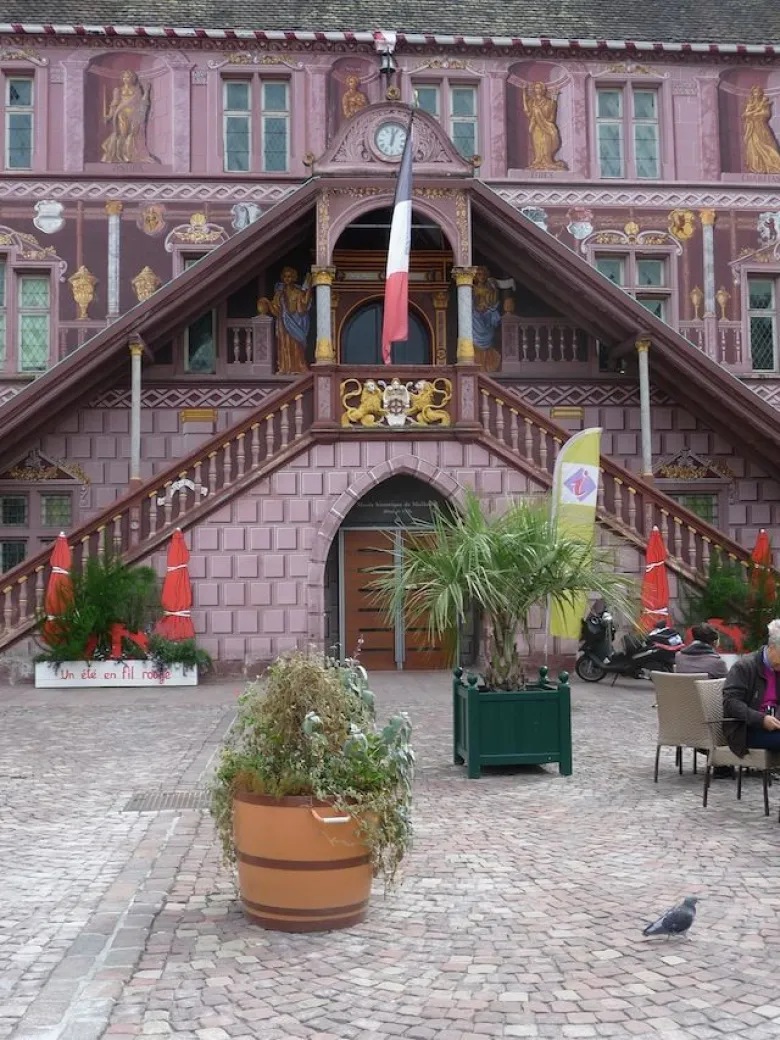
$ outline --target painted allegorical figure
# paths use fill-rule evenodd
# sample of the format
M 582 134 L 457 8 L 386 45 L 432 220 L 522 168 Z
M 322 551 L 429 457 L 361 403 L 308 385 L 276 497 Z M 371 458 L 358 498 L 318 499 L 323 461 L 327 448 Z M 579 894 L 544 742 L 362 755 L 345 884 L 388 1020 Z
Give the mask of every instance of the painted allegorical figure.
M 564 170 L 568 168 L 565 162 L 554 157 L 561 148 L 561 138 L 557 123 L 558 94 L 550 94 L 545 83 L 538 81 L 523 89 L 523 107 L 528 120 L 532 155 L 529 168 L 539 170 Z
M 774 133 L 769 123 L 772 113 L 772 106 L 761 87 L 756 85 L 751 88 L 750 95 L 743 111 L 743 136 L 745 156 L 745 167 L 748 172 L 761 174 L 780 173 L 780 149 Z
M 496 331 L 501 322 L 498 287 L 494 279 L 490 278 L 487 267 L 481 266 L 476 268 L 472 290 L 472 335 L 477 363 L 487 372 L 497 371 L 501 363 L 501 353 L 493 347 Z
M 363 109 L 367 107 L 369 102 L 366 94 L 358 89 L 360 82 L 359 76 L 353 74 L 346 77 L 346 85 L 347 89 L 341 98 L 342 111 L 345 118 L 350 118 Z
M 136 73 L 126 69 L 121 76 L 121 86 L 114 89 L 110 106 L 104 109 L 104 122 L 111 124 L 111 132 L 102 144 L 102 162 L 109 163 L 154 162 L 146 143 L 146 127 L 150 104 L 150 94 L 151 84 L 141 84 Z
M 271 300 L 264 298 L 258 301 L 258 312 L 263 313 L 271 313 L 276 319 L 276 338 L 278 359 L 277 370 L 279 374 L 295 374 L 305 372 L 308 368 L 305 357 L 310 327 L 312 294 L 308 276 L 301 285 L 297 284 L 298 274 L 294 268 L 288 266 L 283 268 L 273 296 Z

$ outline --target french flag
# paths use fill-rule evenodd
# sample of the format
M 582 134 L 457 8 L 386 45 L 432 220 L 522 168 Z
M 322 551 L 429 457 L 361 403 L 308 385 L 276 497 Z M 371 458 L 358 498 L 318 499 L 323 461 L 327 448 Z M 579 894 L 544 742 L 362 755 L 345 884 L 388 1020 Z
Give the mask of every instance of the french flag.
M 408 337 L 408 279 L 410 252 L 412 205 L 412 126 L 410 122 L 399 171 L 394 201 L 386 274 L 382 339 L 382 357 L 385 365 L 391 364 L 391 343 L 405 341 Z

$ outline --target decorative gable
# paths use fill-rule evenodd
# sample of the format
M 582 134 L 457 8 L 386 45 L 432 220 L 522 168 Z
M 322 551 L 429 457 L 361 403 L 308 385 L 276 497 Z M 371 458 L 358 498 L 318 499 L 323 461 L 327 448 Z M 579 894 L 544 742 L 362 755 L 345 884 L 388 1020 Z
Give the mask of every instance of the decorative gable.
M 686 448 L 677 453 L 658 460 L 654 468 L 654 476 L 659 479 L 665 479 L 683 481 L 714 479 L 720 480 L 733 479 L 734 474 L 728 466 L 721 460 L 714 460 L 700 457 Z
M 78 464 L 67 463 L 61 460 L 52 460 L 36 449 L 32 449 L 25 456 L 18 460 L 0 474 L 0 481 L 21 481 L 30 482 L 63 481 L 77 482 L 83 486 L 89 486 L 90 480 Z
M 411 109 L 406 105 L 395 102 L 384 102 L 360 110 L 338 130 L 332 143 L 322 156 L 313 162 L 313 172 L 319 175 L 327 174 L 382 175 L 392 174 L 398 167 L 402 149 L 393 147 L 393 129 L 400 142 L 409 125 Z M 431 115 L 414 108 L 413 123 L 414 168 L 416 173 L 444 176 L 474 176 L 474 165 L 460 155 L 439 123 Z

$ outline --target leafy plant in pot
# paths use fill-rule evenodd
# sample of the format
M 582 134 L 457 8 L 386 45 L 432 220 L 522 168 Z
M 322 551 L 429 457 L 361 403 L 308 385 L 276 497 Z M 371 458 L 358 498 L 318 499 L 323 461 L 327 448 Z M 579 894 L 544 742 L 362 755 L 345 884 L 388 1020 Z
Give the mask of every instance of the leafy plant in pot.
M 487 513 L 475 493 L 469 489 L 461 512 L 433 507 L 431 524 L 420 527 L 419 538 L 413 534 L 396 566 L 382 571 L 372 584 L 393 618 L 403 609 L 413 624 L 427 624 L 432 635 L 455 644 L 459 623 L 474 606 L 487 618 L 489 636 L 486 657 L 485 682 L 489 690 L 521 690 L 525 679 L 524 658 L 518 644 L 521 634 L 530 646 L 531 611 L 550 602 L 571 605 L 590 592 L 601 596 L 618 612 L 631 614 L 631 579 L 616 572 L 613 556 L 563 531 L 551 517 L 548 499 L 517 499 L 503 513 Z
M 382 875 L 391 884 L 412 837 L 411 812 L 414 754 L 409 742 L 411 726 L 405 713 L 392 718 L 382 729 L 375 722 L 374 699 L 364 669 L 354 661 L 341 663 L 312 651 L 284 654 L 270 667 L 261 682 L 250 684 L 238 703 L 238 715 L 225 741 L 211 789 L 211 808 L 227 865 L 236 865 L 241 901 L 251 920 L 266 928 L 288 931 L 316 931 L 347 927 L 362 921 L 367 913 L 372 876 Z

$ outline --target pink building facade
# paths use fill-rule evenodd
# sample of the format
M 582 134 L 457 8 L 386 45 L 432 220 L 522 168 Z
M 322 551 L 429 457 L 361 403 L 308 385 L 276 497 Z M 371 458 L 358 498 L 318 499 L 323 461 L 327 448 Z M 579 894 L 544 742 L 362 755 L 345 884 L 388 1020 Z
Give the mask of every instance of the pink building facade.
M 614 488 L 647 481 L 643 516 L 630 512 L 645 492 L 638 485 L 603 504 L 617 519 L 603 536 L 619 542 L 625 567 L 638 572 L 646 524 L 654 517 L 679 544 L 682 578 L 703 570 L 719 537 L 728 553 L 750 549 L 760 527 L 780 530 L 780 483 L 756 446 L 780 405 L 780 58 L 714 48 L 707 55 L 526 42 L 452 45 L 379 33 L 309 40 L 306 33 L 247 34 L 242 38 L 100 32 L 85 35 L 15 26 L 0 35 L 3 118 L 0 122 L 0 418 L 13 415 L 13 436 L 0 443 L 0 570 L 16 576 L 58 533 L 105 521 L 117 500 L 181 463 L 183 472 L 206 442 L 231 441 L 243 422 L 270 413 L 268 451 L 287 451 L 282 465 L 190 522 L 199 627 L 206 645 L 224 661 L 261 661 L 303 638 L 344 637 L 344 608 L 324 577 L 338 524 L 380 474 L 418 478 L 454 501 L 470 483 L 489 501 L 545 488 L 544 475 L 561 436 L 585 426 L 603 426 L 603 451 L 623 473 Z M 376 329 L 393 180 L 411 104 L 417 109 L 410 341 L 395 360 L 431 380 L 472 363 L 460 353 L 459 285 L 466 284 L 473 311 L 497 315 L 474 328 L 474 417 L 459 400 L 457 422 L 523 454 L 523 421 L 551 438 L 549 461 L 540 434 L 521 465 L 454 436 L 413 444 L 405 434 L 360 439 L 360 422 L 345 420 L 344 381 L 379 376 Z M 578 306 L 576 296 L 516 266 L 507 244 L 492 244 L 488 220 L 469 193 L 472 184 L 508 203 L 526 234 L 546 236 L 593 270 L 594 317 L 600 285 L 615 309 L 630 296 L 649 313 L 651 423 L 645 452 L 635 336 L 623 341 Z M 144 326 L 138 458 L 134 464 L 131 363 L 127 348 L 79 372 L 79 359 L 178 288 L 215 278 L 223 254 L 239 276 L 177 319 Z M 238 246 L 278 213 L 293 212 L 302 186 L 317 183 L 310 214 L 266 259 Z M 302 410 L 291 390 L 323 361 L 336 365 L 332 416 Z M 708 393 L 755 400 L 754 431 L 727 415 L 695 407 L 704 382 Z M 274 307 L 288 267 L 300 294 L 302 339 L 291 338 Z M 665 327 L 670 358 L 696 354 L 710 363 L 688 386 L 653 350 Z M 22 406 L 62 371 L 61 396 L 51 413 L 22 420 Z M 289 447 L 330 422 L 349 430 L 349 442 L 312 441 L 295 456 Z M 504 416 L 500 387 L 519 403 Z M 22 616 L 16 592 L 8 632 Z M 638 335 L 642 316 L 627 302 Z M 620 540 L 622 523 L 637 537 Z

